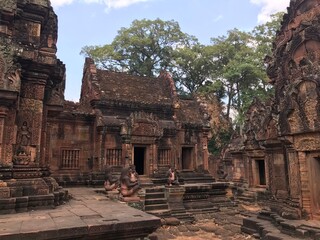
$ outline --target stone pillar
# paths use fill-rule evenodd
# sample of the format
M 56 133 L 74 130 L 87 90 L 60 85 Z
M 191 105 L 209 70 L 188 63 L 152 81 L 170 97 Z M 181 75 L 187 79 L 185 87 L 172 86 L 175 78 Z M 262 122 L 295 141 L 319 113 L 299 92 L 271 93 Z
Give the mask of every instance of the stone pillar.
M 103 155 L 102 148 L 103 148 L 102 141 L 102 131 L 98 131 L 95 135 L 95 143 L 96 141 L 94 152 L 95 156 L 98 156 L 99 158 L 99 162 L 102 162 L 102 164 L 106 164 L 105 156 Z
M 22 80 L 21 92 L 20 99 L 19 108 L 17 116 L 17 136 L 15 150 L 14 155 L 14 164 L 35 165 L 39 165 L 40 163 L 41 135 L 43 128 L 43 102 L 46 80 L 48 76 L 45 74 L 30 71 Z M 21 159 L 21 156 L 23 156 L 25 160 Z
M 297 154 L 298 156 L 299 166 L 301 181 L 301 200 L 302 206 L 306 211 L 309 214 L 311 214 L 311 194 L 309 186 L 309 179 L 307 161 L 305 152 L 298 152 Z
M 157 144 L 152 144 L 151 146 L 153 154 L 151 155 L 153 156 L 152 159 L 152 164 L 150 164 L 149 176 L 150 175 L 152 175 L 154 171 L 154 170 L 158 169 L 158 148 Z
M 209 170 L 209 160 L 208 143 L 208 134 L 206 131 L 203 135 L 202 142 L 202 149 L 203 155 L 202 153 L 203 159 L 203 164 L 204 170 Z
M 44 104 L 43 106 L 43 110 L 42 125 L 41 137 L 41 141 L 40 145 L 41 145 L 40 149 L 39 164 L 41 166 L 48 166 L 50 165 L 46 164 L 47 159 L 46 159 L 45 155 L 47 151 L 46 148 L 47 146 L 46 142 L 47 136 L 47 108 Z
M 166 194 L 167 196 L 169 209 L 173 212 L 171 213 L 177 212 L 186 211 L 186 210 L 183 203 L 183 197 L 185 192 L 185 188 L 181 186 L 176 186 L 174 187 L 166 187 Z
M 5 119 L 7 115 L 7 110 L 9 110 L 5 107 L 0 107 L 0 162 L 3 163 L 4 155 L 4 135 L 5 123 Z
M 299 201 L 301 193 L 300 180 L 301 182 L 300 178 L 299 169 L 300 169 L 299 164 L 297 153 L 292 147 L 287 147 L 286 152 L 287 150 L 287 155 L 288 159 L 287 164 L 288 162 L 288 168 L 289 184 L 289 188 L 290 196 L 293 200 L 298 201 Z

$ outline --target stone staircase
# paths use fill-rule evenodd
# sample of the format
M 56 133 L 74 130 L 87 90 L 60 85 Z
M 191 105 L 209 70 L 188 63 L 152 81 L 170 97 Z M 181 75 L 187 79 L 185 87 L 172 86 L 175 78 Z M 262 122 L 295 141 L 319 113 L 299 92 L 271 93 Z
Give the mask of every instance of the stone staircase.
M 169 207 L 168 200 L 166 196 L 166 189 L 165 187 L 161 187 L 157 186 L 159 187 L 147 188 L 145 190 L 145 211 L 161 218 L 175 217 L 176 218 L 181 222 L 192 222 L 194 221 L 194 217 L 189 213 L 187 213 L 185 207 L 184 209 L 183 204 L 181 201 L 181 206 L 175 206 L 173 209 L 169 209 Z
M 139 175 L 139 177 L 140 183 L 142 188 L 150 188 L 154 186 L 152 181 L 148 176 L 144 175 Z
M 211 183 L 215 181 L 215 180 L 212 175 L 208 172 L 204 171 L 203 172 L 199 172 L 191 170 L 180 170 L 178 174 L 179 178 L 179 182 L 181 181 L 182 183 L 187 184 L 194 184 L 194 183 L 198 184 Z
M 144 207 L 146 212 L 157 216 L 162 218 L 168 216 L 170 216 L 171 213 L 168 206 L 167 199 L 165 195 L 165 188 L 163 187 L 153 187 L 151 188 L 145 188 L 145 205 Z
M 254 203 L 258 201 L 265 200 L 267 200 L 271 198 L 271 195 L 269 191 L 268 191 L 264 188 L 246 188 L 237 186 L 232 188 L 233 190 L 233 194 L 236 201 L 244 203 Z
M 286 240 L 301 239 L 316 240 L 320 239 L 320 223 L 317 221 L 295 220 L 291 220 L 285 219 L 274 213 L 269 211 L 262 211 L 256 216 L 252 216 L 248 218 L 243 219 L 243 224 L 241 228 L 242 232 L 247 233 L 252 235 L 258 239 L 267 240 Z
M 176 218 L 180 220 L 180 222 L 187 223 L 191 223 L 195 221 L 195 220 L 194 216 L 190 213 L 187 213 L 185 209 L 184 208 L 182 209 L 178 209 L 172 210 L 171 215 L 171 216 Z
M 247 189 L 240 194 L 236 196 L 236 200 L 242 202 L 249 203 L 253 203 L 257 201 L 257 192 L 249 189 Z

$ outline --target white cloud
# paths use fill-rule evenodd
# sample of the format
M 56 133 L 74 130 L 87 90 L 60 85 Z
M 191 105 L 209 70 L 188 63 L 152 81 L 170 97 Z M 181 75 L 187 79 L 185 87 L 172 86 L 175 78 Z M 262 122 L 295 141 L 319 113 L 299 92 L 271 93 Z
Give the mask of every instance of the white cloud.
M 259 24 L 267 22 L 269 19 L 270 21 L 270 15 L 278 12 L 282 11 L 286 12 L 286 9 L 289 5 L 290 0 L 250 0 L 251 3 L 261 6 L 261 10 L 258 16 L 258 22 Z
M 115 9 L 127 7 L 133 4 L 141 2 L 145 2 L 149 0 L 85 0 L 85 2 L 90 3 L 97 3 L 106 5 L 107 9 Z
M 56 8 L 64 5 L 70 4 L 75 1 L 81 1 L 89 4 L 94 3 L 98 4 L 105 5 L 107 10 L 123 8 L 127 7 L 133 4 L 135 4 L 141 2 L 146 2 L 151 0 L 51 0 L 52 6 Z
M 222 18 L 223 20 L 223 15 L 219 14 L 221 15 L 219 15 L 213 19 L 213 22 L 217 22 L 221 20 Z

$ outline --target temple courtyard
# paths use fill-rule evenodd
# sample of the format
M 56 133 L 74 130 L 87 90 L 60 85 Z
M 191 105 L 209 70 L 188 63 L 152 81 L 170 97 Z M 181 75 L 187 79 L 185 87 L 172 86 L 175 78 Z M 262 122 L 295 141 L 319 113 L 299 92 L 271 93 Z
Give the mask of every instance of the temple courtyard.
M 216 240 L 221 239 L 235 239 L 239 240 L 246 239 L 253 239 L 252 237 L 241 232 L 241 226 L 243 217 L 258 210 L 253 206 L 230 208 L 222 208 L 215 213 L 199 214 L 195 215 L 195 221 L 191 223 L 183 223 L 174 218 L 167 218 L 161 219 L 129 206 L 125 203 L 117 200 L 111 200 L 98 188 L 81 187 L 67 188 L 70 195 L 71 199 L 67 202 L 53 209 L 36 210 L 27 212 L 2 215 L 0 217 L 0 239 L 67 239 L 137 239 L 137 236 L 142 235 L 141 239 L 181 239 L 212 239 Z
M 266 212 L 259 203 L 245 202 L 236 200 L 233 206 L 218 208 L 215 212 L 199 214 L 194 214 L 194 222 L 184 222 L 172 217 L 159 218 L 130 206 L 126 203 L 108 197 L 101 188 L 81 187 L 68 188 L 70 200 L 55 208 L 3 215 L 0 216 L 0 240 L 33 239 L 128 239 L 161 240 L 173 239 L 180 240 L 200 240 L 204 239 L 217 240 L 274 239 L 280 240 L 301 239 L 318 239 L 320 226 L 318 221 L 292 220 L 284 220 L 281 229 L 265 219 L 261 218 L 261 213 Z M 244 225 L 254 226 L 256 223 L 259 227 L 261 233 L 245 234 L 248 230 Z M 285 226 L 292 231 L 286 232 Z M 244 218 L 246 222 L 243 226 Z

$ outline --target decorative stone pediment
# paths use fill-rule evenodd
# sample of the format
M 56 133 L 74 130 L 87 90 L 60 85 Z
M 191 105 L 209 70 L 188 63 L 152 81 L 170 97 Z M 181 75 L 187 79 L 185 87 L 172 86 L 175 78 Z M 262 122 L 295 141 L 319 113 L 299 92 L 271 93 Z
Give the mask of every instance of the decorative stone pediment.
M 163 134 L 163 130 L 160 125 L 159 121 L 156 116 L 155 117 L 152 113 L 150 114 L 143 112 L 135 112 L 130 115 L 129 120 L 129 126 L 127 126 L 131 129 L 131 133 L 132 135 L 141 136 L 146 136 L 161 137 Z
M 312 136 L 299 137 L 295 142 L 294 145 L 296 150 L 299 151 L 319 151 L 320 149 L 320 139 L 312 135 Z

